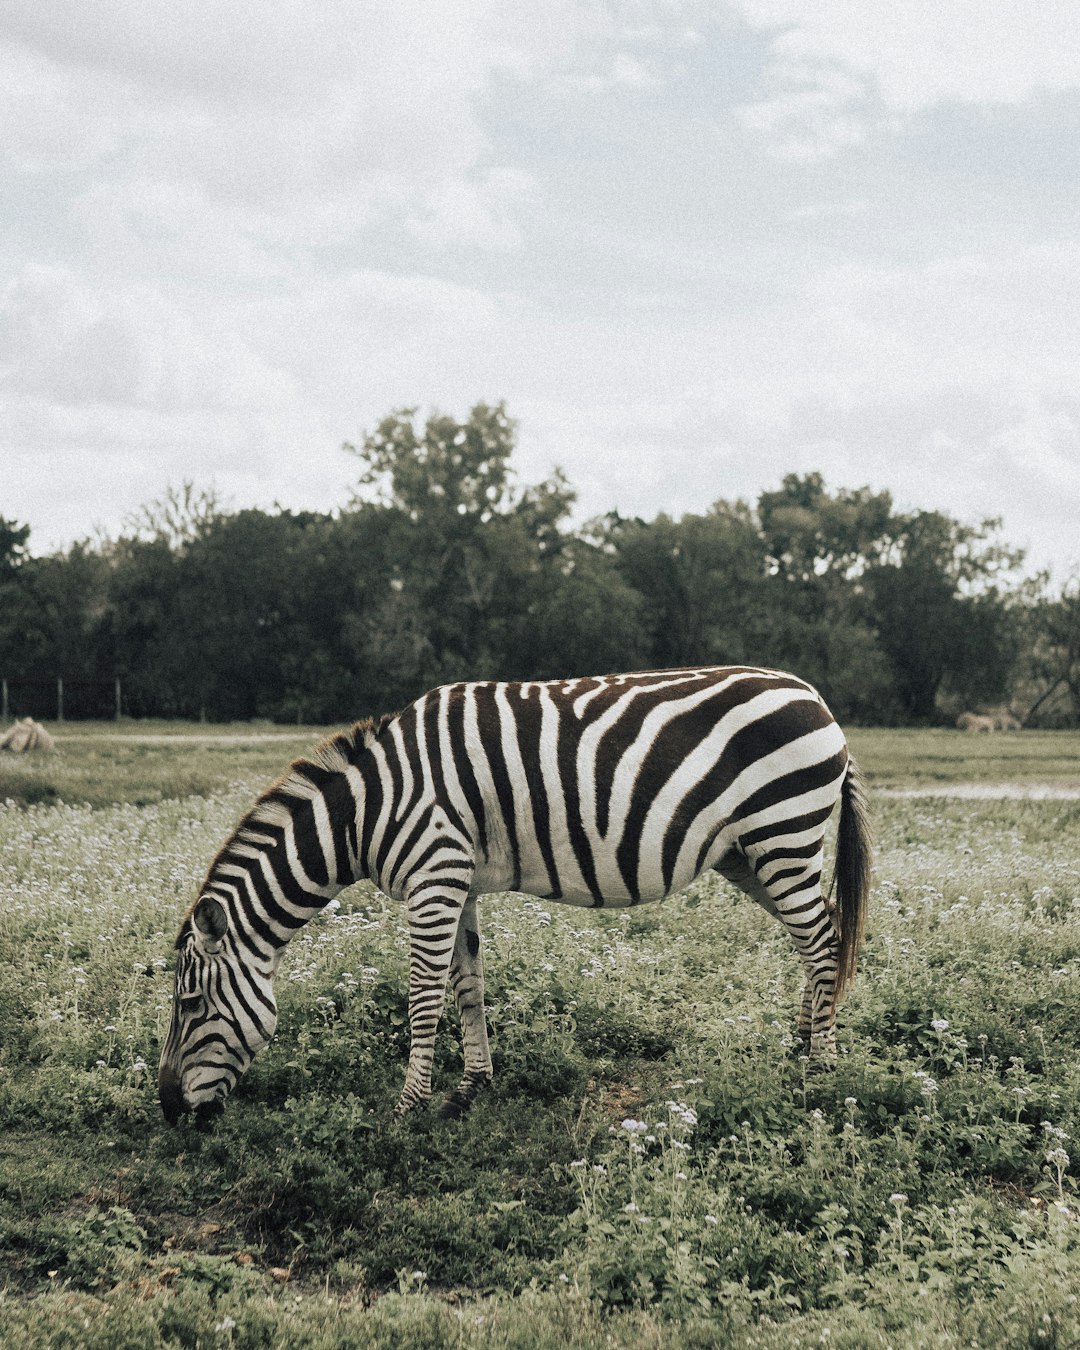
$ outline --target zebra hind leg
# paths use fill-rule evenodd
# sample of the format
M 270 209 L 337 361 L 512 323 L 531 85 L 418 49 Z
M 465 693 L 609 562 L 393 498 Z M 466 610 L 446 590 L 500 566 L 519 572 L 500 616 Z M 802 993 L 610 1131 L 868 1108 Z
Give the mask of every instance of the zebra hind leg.
M 786 927 L 804 966 L 805 978 L 797 1026 L 799 1036 L 810 1058 L 818 1064 L 830 1062 L 836 1055 L 835 1024 L 839 939 L 821 890 L 822 850 L 821 839 L 805 842 L 805 835 L 799 843 L 785 847 L 772 839 L 769 849 L 749 858 L 734 849 L 723 857 L 715 869 L 739 887 Z
M 477 1094 L 491 1082 L 492 1067 L 485 1016 L 483 963 L 480 948 L 480 934 L 475 897 L 470 896 L 464 907 L 458 929 L 450 972 L 450 980 L 460 1018 L 464 1052 L 464 1074 L 458 1085 L 444 1100 L 439 1113 L 444 1118 L 458 1118 L 468 1110 Z
M 758 876 L 773 902 L 777 915 L 788 931 L 804 966 L 805 980 L 798 1021 L 798 1033 L 812 1062 L 820 1066 L 835 1059 L 837 1051 L 835 1031 L 837 978 L 839 965 L 839 938 L 821 887 L 823 857 L 820 843 L 815 852 L 806 856 L 778 858 L 772 853 L 767 864 L 761 859 L 757 865 Z

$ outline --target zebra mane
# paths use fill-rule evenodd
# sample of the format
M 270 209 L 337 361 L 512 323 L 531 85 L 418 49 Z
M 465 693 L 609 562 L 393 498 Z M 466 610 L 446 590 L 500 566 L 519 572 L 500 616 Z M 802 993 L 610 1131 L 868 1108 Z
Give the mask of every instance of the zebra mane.
M 295 761 L 286 774 L 285 779 L 295 770 L 302 770 L 304 766 L 313 762 L 319 767 L 330 772 L 342 772 L 356 763 L 358 758 L 400 714 L 395 712 L 356 721 L 348 731 L 335 733 L 318 744 L 312 752 L 313 761 L 302 758 Z
M 397 712 L 357 721 L 349 730 L 337 733 L 318 743 L 308 757 L 297 758 L 257 799 L 244 815 L 210 864 L 206 876 L 184 918 L 175 945 L 179 947 L 199 898 L 205 893 L 211 878 L 220 865 L 236 858 L 250 858 L 275 842 L 275 836 L 267 831 L 283 830 L 293 818 L 292 802 L 312 799 L 321 792 L 325 775 L 343 773 L 355 765 L 362 755 L 397 717 Z
M 347 731 L 336 733 L 317 744 L 310 757 L 301 757 L 293 761 L 288 768 L 258 799 L 242 819 L 232 838 L 244 839 L 251 833 L 258 835 L 257 843 L 265 839 L 254 827 L 261 825 L 283 827 L 291 817 L 290 800 L 311 800 L 321 792 L 325 775 L 343 773 L 353 766 L 398 714 L 394 713 L 358 721 Z M 222 852 L 233 852 L 229 840 Z

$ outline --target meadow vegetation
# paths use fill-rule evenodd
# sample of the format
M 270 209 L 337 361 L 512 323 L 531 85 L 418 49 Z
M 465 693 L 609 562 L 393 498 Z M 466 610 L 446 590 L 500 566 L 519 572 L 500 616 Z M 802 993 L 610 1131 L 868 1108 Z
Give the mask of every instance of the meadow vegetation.
M 604 914 L 502 895 L 482 904 L 496 1084 L 461 1122 L 389 1116 L 405 1068 L 407 938 L 400 909 L 368 887 L 354 887 L 295 939 L 279 973 L 280 1029 L 210 1133 L 165 1127 L 155 1098 L 155 1064 L 170 1005 L 171 941 L 209 861 L 249 798 L 311 740 L 107 742 L 103 734 L 65 740 L 54 759 L 2 765 L 0 857 L 0 1343 L 84 1346 L 823 1346 L 1068 1346 L 1080 1343 L 1080 1209 L 1073 1162 L 1080 1140 L 1080 800 L 877 796 L 878 870 L 861 974 L 841 1014 L 837 1068 L 811 1074 L 793 1033 L 800 971 L 782 928 L 717 879 L 661 905 Z M 952 780 L 1080 788 L 1080 736 L 1027 734 L 976 741 L 951 732 L 861 732 L 851 739 L 872 780 L 896 790 Z M 461 1056 L 451 1013 L 439 1041 L 436 1080 L 455 1083 Z

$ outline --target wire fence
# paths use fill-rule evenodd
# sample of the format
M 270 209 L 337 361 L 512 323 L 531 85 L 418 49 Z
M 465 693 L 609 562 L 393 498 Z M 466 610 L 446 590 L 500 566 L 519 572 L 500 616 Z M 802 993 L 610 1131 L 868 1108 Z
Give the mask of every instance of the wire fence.
M 24 717 L 61 722 L 69 720 L 120 720 L 125 714 L 124 697 L 120 678 L 104 679 L 66 679 L 62 677 L 0 679 L 0 724 Z

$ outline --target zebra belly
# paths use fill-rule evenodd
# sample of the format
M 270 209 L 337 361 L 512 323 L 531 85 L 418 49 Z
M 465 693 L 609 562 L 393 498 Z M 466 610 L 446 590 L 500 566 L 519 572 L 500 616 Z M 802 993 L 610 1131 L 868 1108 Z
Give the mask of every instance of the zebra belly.
M 508 866 L 488 862 L 477 865 L 474 872 L 472 889 L 475 894 L 488 894 L 507 891 L 524 894 L 539 899 L 586 907 L 596 905 L 597 901 L 591 890 L 583 884 L 562 885 L 553 892 L 549 872 L 544 868 L 533 870 L 527 869 L 517 876 Z M 610 899 L 605 895 L 603 905 L 616 907 L 629 905 L 632 901 L 624 888 Z
M 553 890 L 552 879 L 547 866 L 538 856 L 529 859 L 527 847 L 523 852 L 520 874 L 516 876 L 505 860 L 492 860 L 476 865 L 472 889 L 479 894 L 510 890 L 543 899 L 583 907 L 623 908 L 659 900 L 682 889 L 691 882 L 696 874 L 686 870 L 674 877 L 672 887 L 665 889 L 657 876 L 652 886 L 646 885 L 636 897 L 628 889 L 613 850 L 605 857 L 605 850 L 598 849 L 594 855 L 595 890 L 585 882 L 576 856 L 569 851 L 554 858 L 559 885 Z

